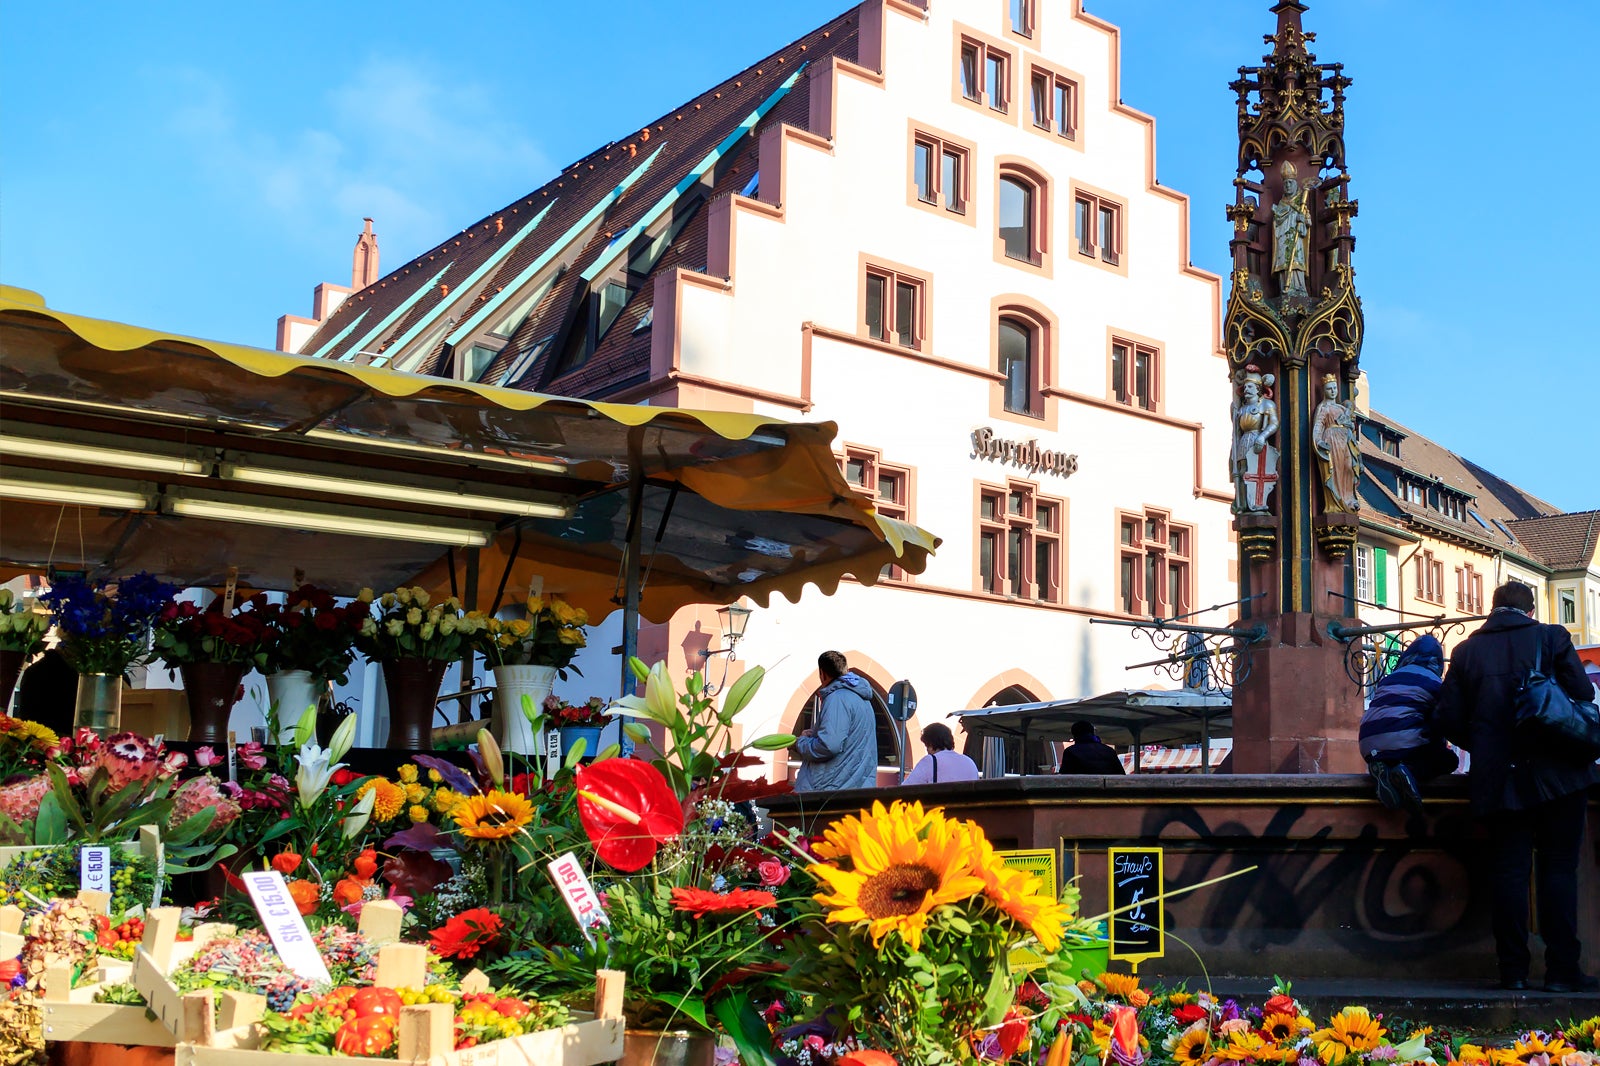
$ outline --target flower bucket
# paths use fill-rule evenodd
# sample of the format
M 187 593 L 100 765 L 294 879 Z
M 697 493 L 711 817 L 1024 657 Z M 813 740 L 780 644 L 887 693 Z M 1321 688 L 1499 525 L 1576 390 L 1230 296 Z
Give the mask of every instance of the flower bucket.
M 124 680 L 121 674 L 92 673 L 79 675 L 74 714 L 74 728 L 89 728 L 103 738 L 119 731 Z
M 406 658 L 381 663 L 387 689 L 390 723 L 386 747 L 391 750 L 427 751 L 432 749 L 432 728 L 439 692 L 446 670 L 450 664 L 442 660 Z
M 692 1033 L 686 1030 L 668 1031 L 628 1029 L 625 1034 L 623 1057 L 619 1060 L 620 1066 L 714 1066 L 716 1055 L 716 1041 L 712 1036 L 702 1033 Z
M 537 713 L 541 712 L 543 701 L 551 694 L 557 673 L 554 667 L 526 665 L 503 665 L 492 668 L 496 686 L 494 705 L 493 732 L 503 751 L 526 755 L 539 754 L 539 742 L 522 710 L 522 697 L 528 695 Z
M 292 743 L 295 727 L 307 708 L 319 704 L 323 683 L 306 670 L 290 670 L 267 675 L 266 680 L 270 701 L 275 704 L 279 725 L 279 736 L 276 741 L 281 744 Z
M 585 743 L 583 761 L 588 762 L 593 760 L 599 749 L 599 742 L 603 727 L 578 725 L 559 727 L 563 757 L 567 754 L 578 740 L 582 739 Z
M 215 745 L 226 744 L 229 722 L 241 681 L 247 668 L 244 664 L 197 662 L 179 666 L 189 707 L 190 728 L 187 740 L 192 743 Z
M 1073 980 L 1082 979 L 1086 974 L 1091 978 L 1107 971 L 1109 963 L 1109 940 L 1090 940 L 1078 944 L 1064 943 L 1061 950 L 1066 959 L 1068 972 Z

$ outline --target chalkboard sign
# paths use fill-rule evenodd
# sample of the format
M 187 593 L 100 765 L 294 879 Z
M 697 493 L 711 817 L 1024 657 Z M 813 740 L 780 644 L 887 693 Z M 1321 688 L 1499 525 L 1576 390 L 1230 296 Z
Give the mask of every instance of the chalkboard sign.
M 1113 912 L 1110 919 L 1110 943 L 1109 957 L 1134 963 L 1164 954 L 1164 904 L 1161 898 L 1164 884 L 1162 848 L 1149 847 L 1109 848 L 1108 861 L 1109 909 Z

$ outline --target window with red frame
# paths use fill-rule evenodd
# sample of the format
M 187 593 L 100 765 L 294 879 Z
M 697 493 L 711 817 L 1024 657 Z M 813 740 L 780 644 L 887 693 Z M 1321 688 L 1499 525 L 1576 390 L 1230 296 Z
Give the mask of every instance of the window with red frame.
M 1005 487 L 983 486 L 979 501 L 978 579 L 980 589 L 991 594 L 1049 602 L 1062 602 L 1062 543 L 1065 510 L 1064 501 L 1041 495 L 1032 483 L 1012 482 Z
M 1416 598 L 1429 602 L 1442 604 L 1444 600 L 1443 577 L 1443 566 L 1441 561 L 1435 559 L 1431 551 L 1424 551 L 1415 559 Z
M 925 280 L 917 276 L 869 265 L 866 270 L 864 323 L 867 334 L 872 339 L 920 350 L 924 333 Z
M 1011 56 L 1006 52 L 972 38 L 962 37 L 959 50 L 958 77 L 963 97 L 974 103 L 985 104 L 991 109 L 1004 114 L 1009 112 L 1011 88 L 1010 84 Z
M 882 516 L 907 522 L 911 521 L 909 500 L 910 470 L 906 467 L 882 463 L 878 452 L 852 448 L 839 460 L 846 481 L 862 493 L 872 498 L 876 509 Z M 881 578 L 894 580 L 909 580 L 908 575 L 900 567 L 889 564 L 882 569 Z
M 914 136 L 913 159 L 913 172 L 919 200 L 930 205 L 941 206 L 952 213 L 964 214 L 966 210 L 970 155 L 964 147 L 951 144 L 936 136 L 918 131 Z
M 1184 616 L 1192 610 L 1194 527 L 1171 522 L 1167 514 L 1157 511 L 1119 514 L 1118 579 L 1119 608 L 1126 614 L 1170 619 Z
M 1077 129 L 1078 88 L 1077 82 L 1035 65 L 1032 70 L 1030 81 L 1030 111 L 1033 124 L 1038 129 L 1051 132 L 1069 140 L 1075 138 Z
M 1095 258 L 1114 266 L 1121 263 L 1123 239 L 1123 208 L 1121 204 L 1096 194 L 1078 191 L 1075 197 L 1076 248 L 1079 254 L 1089 258 Z
M 1118 403 L 1151 411 L 1157 410 L 1160 390 L 1160 351 L 1154 347 L 1114 338 L 1111 346 L 1109 376 L 1112 398 Z

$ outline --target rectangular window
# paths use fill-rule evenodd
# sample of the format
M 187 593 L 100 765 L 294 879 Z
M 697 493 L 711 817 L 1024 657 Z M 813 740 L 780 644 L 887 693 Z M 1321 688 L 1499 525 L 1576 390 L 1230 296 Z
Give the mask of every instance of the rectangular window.
M 616 282 L 609 282 L 601 289 L 596 310 L 596 321 L 595 336 L 597 341 L 605 335 L 625 305 L 631 294 L 626 285 Z
M 965 98 L 974 102 L 980 102 L 982 94 L 978 76 L 982 46 L 970 41 L 963 41 L 960 51 L 959 75 L 962 93 Z
M 1053 106 L 1053 127 L 1056 133 L 1068 138 L 1075 137 L 1077 125 L 1077 90 L 1076 83 L 1057 77 L 1052 88 Z
M 965 100 L 1003 114 L 1009 113 L 1012 91 L 1011 80 L 1012 58 L 1009 52 L 972 36 L 960 36 L 959 40 L 958 65 L 957 73 L 960 95 Z
M 1037 128 L 1050 130 L 1053 124 L 1051 115 L 1052 87 L 1048 75 L 1036 70 L 1031 77 L 1031 107 L 1032 121 Z
M 985 57 L 985 67 L 986 75 L 985 84 L 987 103 L 990 108 L 1003 113 L 1008 110 L 1009 82 L 1009 59 L 1002 54 L 991 51 Z
M 849 448 L 839 460 L 846 480 L 861 493 L 872 498 L 877 512 L 882 516 L 910 522 L 909 490 L 910 468 L 884 464 L 875 450 Z M 882 569 L 880 578 L 892 580 L 904 580 L 906 576 L 901 568 L 890 564 Z
M 923 327 L 925 279 L 886 268 L 870 266 L 866 270 L 864 300 L 864 332 L 869 338 L 920 350 L 924 333 Z
M 1034 127 L 1070 140 L 1075 138 L 1077 126 L 1077 82 L 1034 63 L 1030 69 L 1030 118 Z
M 1172 619 L 1192 612 L 1194 527 L 1172 523 L 1165 513 L 1151 512 L 1143 515 L 1122 515 L 1119 520 L 1118 597 L 1123 613 Z
M 1355 595 L 1358 600 L 1369 603 L 1373 601 L 1372 591 L 1371 550 L 1364 546 L 1357 546 L 1355 553 Z
M 1558 621 L 1565 625 L 1575 625 L 1577 621 L 1577 602 L 1575 589 L 1563 589 L 1558 592 Z
M 1431 551 L 1425 551 L 1417 558 L 1415 580 L 1417 598 L 1431 603 L 1444 604 L 1444 586 L 1443 563 L 1435 558 Z
M 978 575 L 981 590 L 991 593 L 1046 602 L 1061 602 L 1062 575 L 1061 570 L 1064 502 L 1039 495 L 1033 484 L 1012 482 L 1007 488 L 984 487 L 980 493 Z
M 1033 33 L 1034 19 L 1034 6 L 1035 0 L 1009 0 L 1010 29 L 1013 33 L 1026 37 L 1031 37 Z
M 966 146 L 951 143 L 936 135 L 918 130 L 913 136 L 912 179 L 917 200 L 925 204 L 942 207 L 952 213 L 965 214 L 967 191 L 970 185 L 969 176 L 970 153 Z
M 1153 346 L 1117 339 L 1111 345 L 1109 377 L 1110 386 L 1109 395 L 1115 402 L 1149 411 L 1158 410 L 1161 397 L 1160 372 L 1160 351 Z
M 1075 196 L 1075 223 L 1077 228 L 1076 241 L 1079 253 L 1113 266 L 1120 265 L 1124 240 L 1123 231 L 1123 206 L 1109 198 L 1079 189 Z

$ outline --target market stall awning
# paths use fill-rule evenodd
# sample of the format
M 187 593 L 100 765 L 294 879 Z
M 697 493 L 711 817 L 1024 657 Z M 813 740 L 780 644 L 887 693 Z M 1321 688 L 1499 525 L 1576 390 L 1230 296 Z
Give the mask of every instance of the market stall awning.
M 888 563 L 921 573 L 938 540 L 922 529 L 881 516 L 843 480 L 831 450 L 833 423 L 791 423 L 765 416 L 582 401 L 388 371 L 185 337 L 54 311 L 34 293 L 0 288 L 0 508 L 0 565 L 10 571 L 82 567 L 111 574 L 145 569 L 185 584 L 219 585 L 233 566 L 247 587 L 284 588 L 303 578 L 342 592 L 416 579 L 441 591 L 468 580 L 463 548 L 477 547 L 478 605 L 523 596 L 536 580 L 600 617 L 618 605 L 624 549 L 637 522 L 645 580 L 640 613 L 661 621 L 685 603 L 798 597 L 808 583 L 830 591 L 847 576 L 871 585 Z
M 1157 747 L 1144 747 L 1138 754 L 1138 766 L 1135 768 L 1135 757 L 1132 751 L 1120 754 L 1119 758 L 1127 772 L 1171 773 L 1198 770 L 1204 767 L 1217 768 L 1232 751 L 1231 737 L 1212 741 L 1208 751 L 1209 759 L 1202 760 L 1203 749 L 1198 745 L 1177 748 Z
M 991 707 L 957 712 L 963 729 L 969 734 L 1070 742 L 1073 722 L 1089 721 L 1104 742 L 1118 746 L 1137 744 L 1193 743 L 1214 735 L 1231 733 L 1231 697 L 1225 694 L 1192 690 L 1126 689 L 1084 698 Z

